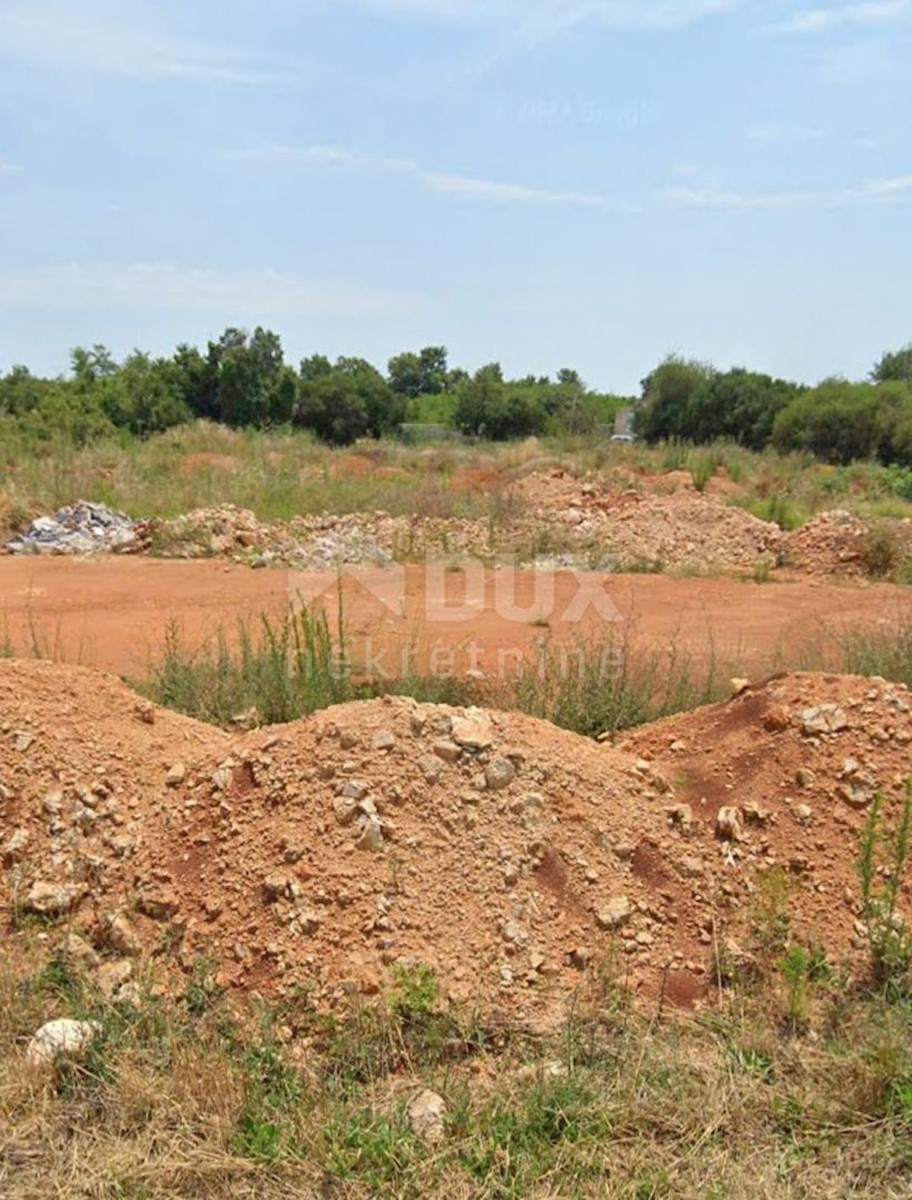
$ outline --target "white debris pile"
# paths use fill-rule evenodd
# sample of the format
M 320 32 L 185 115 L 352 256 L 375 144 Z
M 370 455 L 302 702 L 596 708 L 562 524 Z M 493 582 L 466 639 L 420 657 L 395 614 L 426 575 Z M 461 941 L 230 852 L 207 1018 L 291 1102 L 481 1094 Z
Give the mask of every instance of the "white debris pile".
M 23 531 L 6 544 L 7 550 L 15 554 L 32 554 L 71 555 L 118 551 L 135 548 L 142 524 L 104 504 L 80 500 L 62 508 L 52 517 L 38 517 Z

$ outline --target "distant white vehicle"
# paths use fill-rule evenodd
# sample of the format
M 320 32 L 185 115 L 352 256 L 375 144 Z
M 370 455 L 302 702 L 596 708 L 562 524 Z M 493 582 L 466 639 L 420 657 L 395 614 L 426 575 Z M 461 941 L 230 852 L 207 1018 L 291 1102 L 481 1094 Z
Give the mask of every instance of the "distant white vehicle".
M 635 441 L 635 436 L 631 433 L 616 433 L 611 436 L 610 440 L 614 442 L 631 443 Z

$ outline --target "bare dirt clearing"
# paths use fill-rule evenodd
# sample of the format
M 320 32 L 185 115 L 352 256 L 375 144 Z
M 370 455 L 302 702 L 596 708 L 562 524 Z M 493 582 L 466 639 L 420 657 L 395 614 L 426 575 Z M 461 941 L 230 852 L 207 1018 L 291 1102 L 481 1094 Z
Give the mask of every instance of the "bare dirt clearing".
M 824 626 L 834 629 L 855 622 L 887 623 L 910 613 L 912 593 L 894 585 L 804 580 L 762 585 L 723 578 L 679 578 L 645 575 L 583 575 L 519 570 L 510 578 L 495 570 L 485 571 L 483 600 L 466 593 L 466 578 L 459 572 L 436 571 L 430 580 L 423 566 L 407 565 L 365 574 L 349 573 L 342 584 L 345 622 L 355 657 L 373 658 L 378 669 L 398 673 L 408 648 L 407 665 L 428 668 L 436 648 L 438 669 L 496 671 L 517 651 L 530 651 L 543 637 L 575 638 L 609 631 L 593 595 L 578 621 L 565 619 L 580 609 L 581 581 L 606 597 L 638 637 L 665 646 L 671 641 L 699 657 L 713 653 L 724 665 L 751 673 L 791 661 L 808 642 L 820 640 Z M 290 601 L 325 590 L 329 614 L 336 613 L 335 573 L 258 571 L 214 560 L 187 562 L 100 556 L 89 559 L 0 557 L 0 631 L 18 653 L 45 655 L 141 679 L 160 654 L 168 622 L 177 622 L 188 647 L 197 645 L 221 629 L 229 640 L 235 636 L 238 620 L 255 620 L 262 612 L 281 612 Z M 442 604 L 459 610 L 451 620 Z M 502 579 L 502 603 L 496 596 Z

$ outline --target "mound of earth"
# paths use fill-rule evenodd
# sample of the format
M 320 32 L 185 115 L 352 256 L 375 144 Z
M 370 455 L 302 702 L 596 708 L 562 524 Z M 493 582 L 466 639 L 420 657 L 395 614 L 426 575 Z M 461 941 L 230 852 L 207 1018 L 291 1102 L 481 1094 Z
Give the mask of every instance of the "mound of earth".
M 806 943 L 821 945 L 833 960 L 866 945 L 856 865 L 862 832 L 876 794 L 882 795 L 887 822 L 897 820 L 912 770 L 912 697 L 906 687 L 858 676 L 782 675 L 744 691 L 728 703 L 673 717 L 641 729 L 622 743 L 624 751 L 650 759 L 654 769 L 674 781 L 677 802 L 686 809 L 683 854 L 687 843 L 703 844 L 720 833 L 719 813 L 725 809 L 727 870 L 714 876 L 711 887 L 721 889 L 723 920 L 738 937 L 744 930 L 735 910 L 742 908 L 758 874 L 778 865 L 791 878 L 789 916 L 794 933 Z M 910 892 L 906 885 L 903 898 L 908 907 Z
M 836 574 L 860 576 L 865 573 L 863 560 L 867 527 L 861 520 L 845 510 L 833 509 L 814 515 L 803 526 L 789 534 L 786 540 L 786 556 L 789 565 L 803 572 L 818 574 Z
M 204 959 L 215 963 L 220 982 L 248 993 L 278 996 L 301 987 L 326 1007 L 352 992 L 373 996 L 409 967 L 431 967 L 448 999 L 541 1027 L 561 1017 L 590 972 L 610 967 L 642 995 L 684 1005 L 698 1003 L 711 982 L 720 938 L 739 940 L 750 929 L 759 875 L 781 865 L 794 881 L 790 904 L 795 931 L 841 958 L 862 935 L 853 863 L 867 807 L 878 787 L 895 803 L 902 791 L 912 738 L 909 697 L 905 689 L 859 679 L 800 676 L 775 680 L 723 704 L 644 729 L 620 748 L 602 746 L 522 715 L 425 705 L 401 697 L 348 704 L 289 725 L 233 736 L 145 705 L 121 683 L 93 672 L 29 663 L 2 663 L 0 689 L 7 752 L 0 777 L 0 853 L 5 867 L 0 901 L 12 918 L 29 913 L 66 923 L 71 947 L 93 962 L 112 994 L 126 995 L 135 963 L 147 956 L 191 970 Z
M 688 487 L 669 487 L 668 494 L 654 494 L 644 490 L 631 489 L 618 491 L 591 480 L 582 482 L 559 469 L 544 475 L 532 474 L 519 484 L 523 497 L 534 506 L 533 515 L 537 522 L 558 522 L 582 543 L 596 544 L 622 568 L 649 563 L 667 569 L 750 568 L 764 558 L 776 564 L 784 537 L 778 526 Z

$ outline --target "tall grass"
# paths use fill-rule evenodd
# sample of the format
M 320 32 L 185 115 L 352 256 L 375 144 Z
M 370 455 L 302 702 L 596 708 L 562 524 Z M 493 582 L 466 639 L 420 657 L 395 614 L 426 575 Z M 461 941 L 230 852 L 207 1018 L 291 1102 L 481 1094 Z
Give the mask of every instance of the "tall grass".
M 850 626 L 841 632 L 838 643 L 842 669 L 851 674 L 873 677 L 881 677 L 890 681 L 912 687 L 912 618 L 904 616 L 880 627 L 859 624 Z
M 484 518 L 492 512 L 488 486 L 459 486 L 459 473 L 480 471 L 503 488 L 533 470 L 563 469 L 571 474 L 597 476 L 611 486 L 630 486 L 632 479 L 676 469 L 690 469 L 697 487 L 705 490 L 720 467 L 725 469 L 738 490 L 732 499 L 765 516 L 763 504 L 773 504 L 770 516 L 792 527 L 823 507 L 843 506 L 863 514 L 903 516 L 912 513 L 910 474 L 864 463 L 842 468 L 830 467 L 801 455 L 756 454 L 728 442 L 701 448 L 682 443 L 624 445 L 604 439 L 565 436 L 494 445 L 427 444 L 411 446 L 392 440 L 333 451 L 314 442 L 308 433 L 290 430 L 242 431 L 198 421 L 140 441 L 123 436 L 78 447 L 61 434 L 44 443 L 33 443 L 0 425 L 0 530 L 14 529 L 35 513 L 51 511 L 80 497 L 105 502 L 139 517 L 167 517 L 228 502 L 252 509 L 264 521 L 283 520 L 300 513 L 323 512 L 344 513 L 380 509 L 399 516 L 422 512 L 425 504 L 434 510 L 427 515 Z
M 409 695 L 422 701 L 463 705 L 476 703 L 524 712 L 586 736 L 613 733 L 721 698 L 726 676 L 712 651 L 701 661 L 670 644 L 664 651 L 636 644 L 631 627 L 604 637 L 565 641 L 543 638 L 528 661 L 517 663 L 498 677 L 478 678 L 408 669 L 406 674 L 375 677 L 358 661 L 340 609 L 332 622 L 322 607 L 290 606 L 284 614 L 240 623 L 233 639 L 221 631 L 197 649 L 187 647 L 176 624 L 168 626 L 162 658 L 151 666 L 149 678 L 137 685 L 147 696 L 168 707 L 222 727 L 288 722 L 337 703 L 387 694 Z M 421 660 L 417 651 L 403 656 L 407 664 Z
M 511 683 L 508 698 L 509 706 L 585 736 L 612 734 L 717 700 L 726 694 L 724 673 L 720 670 L 712 647 L 702 662 L 678 647 L 673 639 L 664 649 L 637 645 L 629 625 L 618 634 L 561 644 L 546 639 L 539 643 L 535 661 Z

